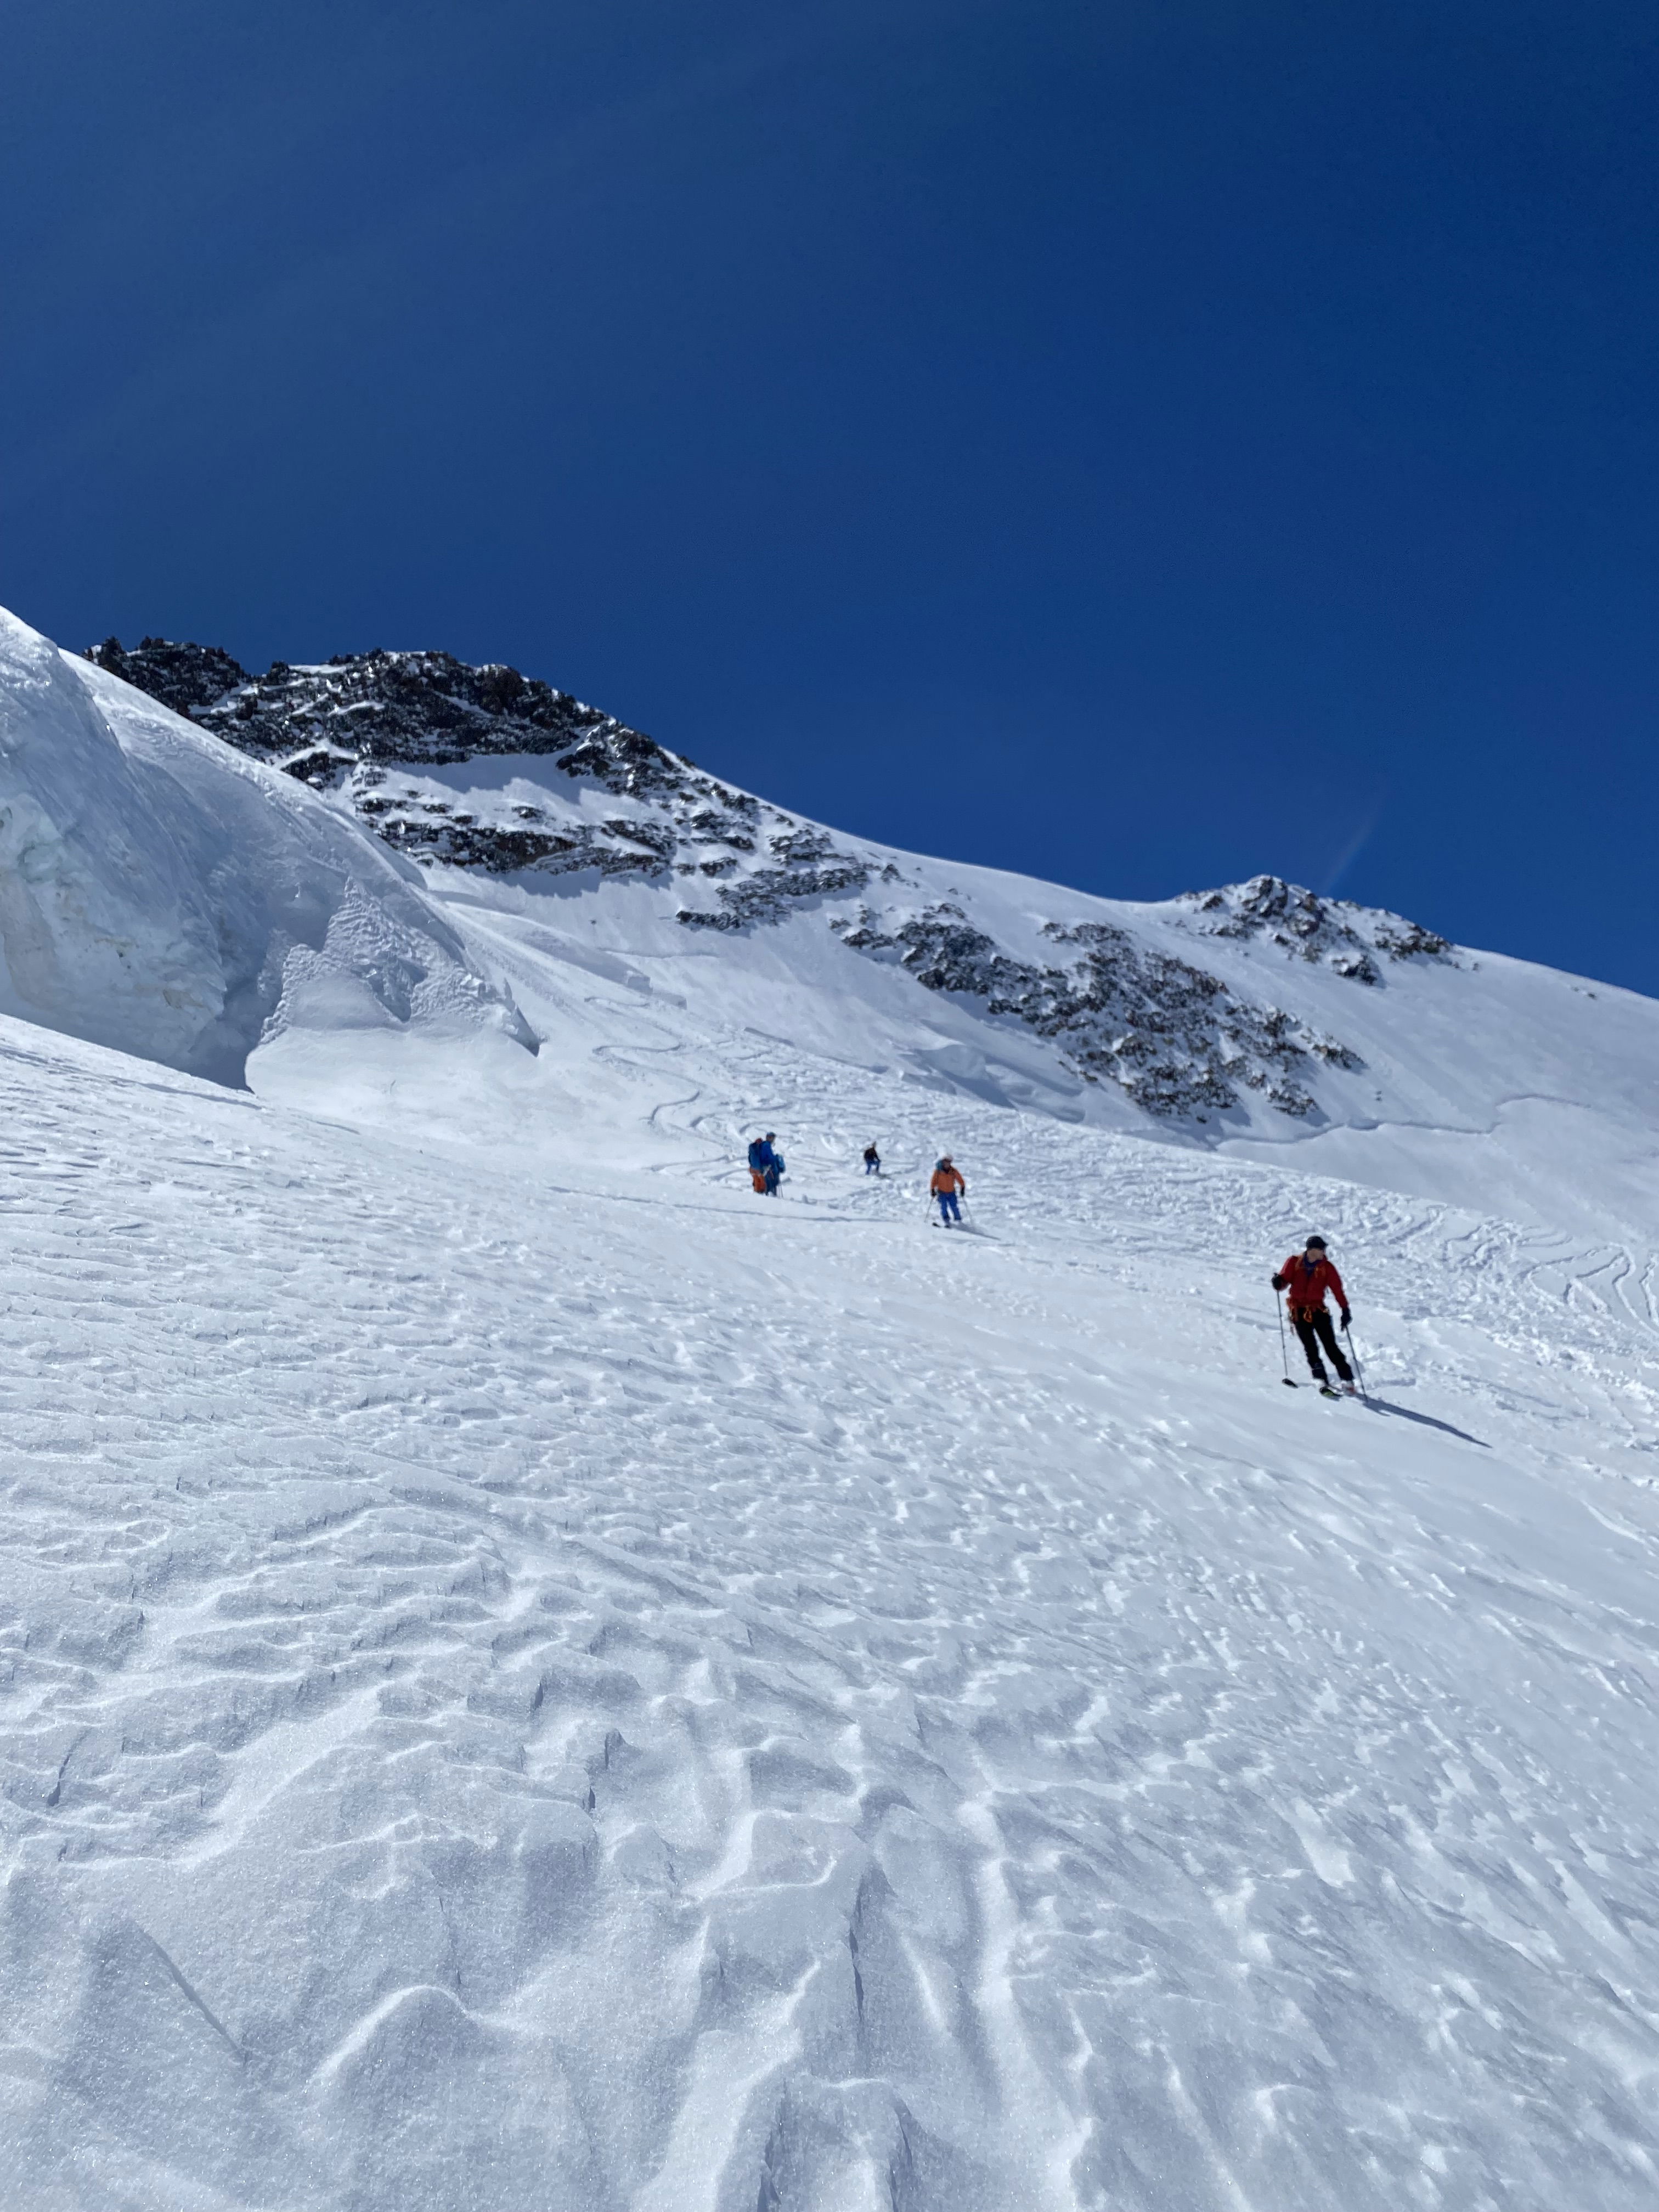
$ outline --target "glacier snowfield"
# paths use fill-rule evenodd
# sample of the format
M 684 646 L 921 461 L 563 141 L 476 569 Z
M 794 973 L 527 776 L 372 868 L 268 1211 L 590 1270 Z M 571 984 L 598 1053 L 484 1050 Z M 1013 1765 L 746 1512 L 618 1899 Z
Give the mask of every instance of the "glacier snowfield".
M 1304 1121 L 1249 1108 L 1223 1127 L 1156 1125 L 1025 1027 L 836 942 L 812 896 L 764 927 L 684 927 L 673 883 L 416 869 L 352 816 L 12 624 L 0 638 L 0 1208 L 9 1255 L 0 1405 L 0 2203 L 45 2212 L 1642 2212 L 1659 2204 L 1659 1006 L 1491 955 L 1382 967 L 1370 987 L 1264 941 L 1197 944 L 1170 916 L 909 856 L 867 863 L 885 898 L 957 898 L 976 928 L 1035 961 L 1045 915 L 1139 932 L 1147 973 L 1170 948 L 1354 1048 Z M 1348 1280 L 1368 1403 L 1285 1390 L 1271 1270 L 1317 1229 Z M 927 1173 L 948 1147 L 969 1179 L 969 1231 L 929 1225 Z M 750 1193 L 743 1146 L 773 1127 L 790 1167 L 775 1201 Z
M 4 1407 L 4 2144 L 20 2205 L 142 2207 L 838 2208 L 1647 2206 L 1659 2198 L 1654 2117 L 1659 1376 L 1650 1266 L 1414 1202 L 963 1103 L 950 1121 L 981 1235 L 930 1231 L 921 1194 L 930 1152 L 894 1140 L 878 1186 L 842 1140 L 847 1072 L 776 1061 L 764 1072 L 799 1128 L 783 1197 L 757 1201 L 713 1148 L 653 1173 L 557 1178 L 318 1120 L 11 1023 L 0 1040 L 0 1208 L 12 1247 Z M 1268 1269 L 1316 1219 L 1346 1266 L 1374 1410 L 1284 1390 Z M 673 1089 L 645 1058 L 627 1073 L 647 1113 Z

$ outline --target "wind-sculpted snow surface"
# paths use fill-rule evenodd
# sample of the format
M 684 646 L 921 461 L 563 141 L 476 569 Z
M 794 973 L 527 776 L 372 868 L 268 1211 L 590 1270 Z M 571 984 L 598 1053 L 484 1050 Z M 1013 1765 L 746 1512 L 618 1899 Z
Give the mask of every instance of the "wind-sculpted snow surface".
M 526 1044 L 532 1041 L 515 1011 L 471 963 L 450 924 L 369 836 L 291 783 L 252 768 L 125 684 L 70 656 L 0 610 L 0 1005 L 30 1019 L 222 1081 L 240 1084 L 250 1051 L 290 1027 L 485 1028 Z
M 581 975 L 609 1119 L 652 1170 L 599 1160 L 557 1123 L 544 1146 L 415 1146 L 423 1114 L 369 1135 L 0 1022 L 0 1198 L 11 1246 L 0 1577 L 0 2138 L 12 2201 L 48 2212 L 1645 2212 L 1659 2197 L 1656 1668 L 1659 1666 L 1659 1280 L 1649 1244 L 1551 1237 L 1431 1204 L 1002 1110 L 738 1029 L 702 1034 L 612 955 L 544 952 L 524 921 L 517 958 Z M 1267 1269 L 1315 1224 L 1329 1236 L 1354 1297 L 1371 1407 L 1285 1391 Z M 944 1133 L 968 1173 L 975 1235 L 926 1226 L 925 1173 Z M 779 1200 L 753 1199 L 735 1145 L 764 1109 L 792 1167 Z M 856 1149 L 880 1130 L 890 1174 L 866 1182 Z

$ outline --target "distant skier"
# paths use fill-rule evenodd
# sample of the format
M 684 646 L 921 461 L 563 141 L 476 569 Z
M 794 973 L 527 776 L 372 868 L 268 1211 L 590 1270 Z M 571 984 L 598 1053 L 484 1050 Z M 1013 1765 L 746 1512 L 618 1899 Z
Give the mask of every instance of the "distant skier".
M 866 1176 L 872 1174 L 880 1175 L 881 1164 L 877 1144 L 872 1140 L 866 1148 L 862 1156 Z
M 748 1149 L 748 1163 L 756 1194 L 775 1195 L 783 1163 L 774 1148 L 775 1133 L 769 1132 L 751 1142 Z
M 943 1225 L 948 1228 L 953 1220 L 960 1226 L 961 1218 L 957 1194 L 965 1194 L 965 1180 L 955 1168 L 950 1155 L 944 1155 L 937 1164 L 931 1180 L 931 1194 L 938 1200 Z
M 1320 1353 L 1321 1344 L 1331 1359 L 1346 1392 L 1353 1395 L 1353 1373 L 1336 1340 L 1333 1321 L 1325 1302 L 1328 1291 L 1335 1296 L 1345 1330 L 1350 1326 L 1351 1311 L 1340 1273 L 1327 1256 L 1327 1243 L 1322 1236 L 1309 1237 L 1303 1254 L 1288 1259 L 1271 1279 L 1275 1292 L 1287 1292 L 1291 1322 L 1305 1352 L 1313 1377 L 1328 1395 L 1334 1395 Z

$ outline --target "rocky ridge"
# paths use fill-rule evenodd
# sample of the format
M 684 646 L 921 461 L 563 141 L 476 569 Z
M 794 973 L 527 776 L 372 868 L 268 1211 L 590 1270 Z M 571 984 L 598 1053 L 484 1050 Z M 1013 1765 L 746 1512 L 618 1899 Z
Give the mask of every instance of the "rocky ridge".
M 385 840 L 416 860 L 505 872 L 528 867 L 548 872 L 668 873 L 678 842 L 664 822 L 634 811 L 574 825 L 527 804 L 512 808 L 512 820 L 487 822 L 404 770 L 453 765 L 479 757 L 525 754 L 613 796 L 678 816 L 685 842 L 751 852 L 758 802 L 702 775 L 641 732 L 503 664 L 471 666 L 444 653 L 372 651 L 309 665 L 277 662 L 257 678 L 220 649 L 148 636 L 131 653 L 112 636 L 86 656 L 247 754 L 319 790 L 339 791 Z
M 1326 963 L 1340 974 L 1371 986 L 1381 981 L 1376 955 L 1396 961 L 1419 957 L 1444 957 L 1453 950 L 1447 939 L 1396 915 L 1326 898 L 1272 875 L 1260 875 L 1245 883 L 1202 893 L 1186 893 L 1175 902 L 1197 933 L 1233 939 L 1253 938 L 1272 942 L 1296 957 Z
M 926 988 L 982 1000 L 990 1018 L 1012 1018 L 1060 1045 L 1065 1060 L 1090 1083 L 1109 1078 L 1151 1114 L 1205 1120 L 1238 1103 L 1238 1086 L 1261 1092 L 1278 1110 L 1299 1118 L 1316 1111 L 1316 1102 L 1297 1075 L 1316 1061 L 1356 1070 L 1363 1064 L 1351 1048 L 1273 1008 L 1242 1000 L 1211 972 L 1139 945 L 1127 933 L 1107 924 L 1045 925 L 1044 935 L 1073 955 L 1072 965 L 1038 966 L 1011 957 L 953 904 L 940 902 L 886 927 L 865 908 L 855 923 L 830 921 L 848 947 L 871 955 L 891 954 Z
M 251 756 L 341 798 L 387 842 L 422 864 L 560 877 L 580 872 L 683 884 L 675 917 L 688 928 L 729 933 L 763 927 L 835 901 L 828 925 L 849 951 L 899 965 L 925 988 L 972 1002 L 990 1023 L 1012 1023 L 1052 1042 L 1083 1081 L 1109 1080 L 1152 1115 L 1207 1121 L 1254 1092 L 1291 1117 L 1318 1116 L 1310 1079 L 1322 1066 L 1355 1070 L 1364 1064 L 1351 1047 L 1268 1005 L 1245 1000 L 1203 965 L 1149 948 L 1109 923 L 1046 924 L 1053 963 L 1020 959 L 977 927 L 961 907 L 927 897 L 893 860 L 841 845 L 821 829 L 705 774 L 635 729 L 503 664 L 472 666 L 443 653 L 374 651 L 307 665 L 278 663 L 256 678 L 221 649 L 148 637 L 130 653 L 112 637 L 86 656 Z M 1260 939 L 1368 987 L 1383 980 L 1380 962 L 1449 956 L 1447 942 L 1414 924 L 1266 877 L 1175 901 L 1177 924 L 1199 938 Z M 504 754 L 527 757 L 520 795 L 461 796 L 429 771 Z

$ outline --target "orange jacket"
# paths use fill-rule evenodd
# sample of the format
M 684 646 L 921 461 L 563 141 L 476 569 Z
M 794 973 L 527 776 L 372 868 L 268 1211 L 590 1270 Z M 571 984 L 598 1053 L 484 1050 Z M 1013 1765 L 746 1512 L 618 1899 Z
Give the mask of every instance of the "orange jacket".
M 951 1166 L 937 1168 L 933 1174 L 931 1189 L 933 1194 L 953 1191 L 960 1191 L 965 1194 L 965 1181 L 957 1170 Z

